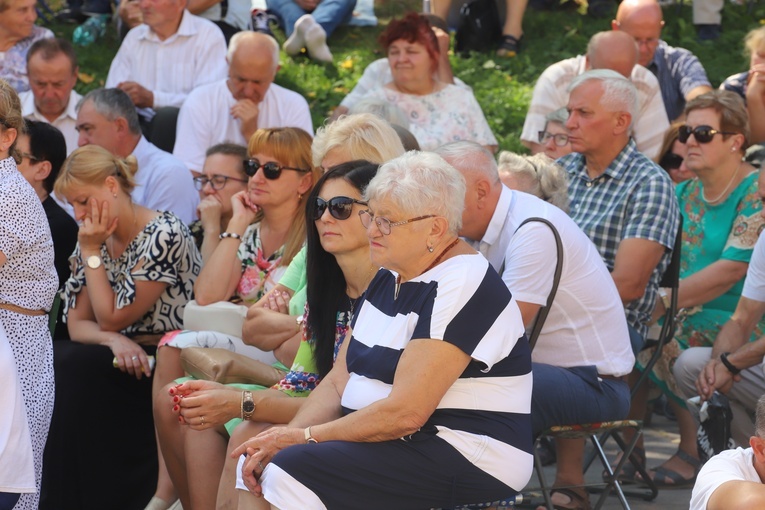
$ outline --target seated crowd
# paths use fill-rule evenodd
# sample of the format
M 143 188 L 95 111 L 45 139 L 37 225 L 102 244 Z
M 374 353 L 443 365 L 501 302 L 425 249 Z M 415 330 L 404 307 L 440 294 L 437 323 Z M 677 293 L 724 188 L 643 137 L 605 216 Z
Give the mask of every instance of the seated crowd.
M 280 48 L 267 25 L 272 14 L 286 32 L 285 52 L 332 62 L 327 37 L 351 16 L 355 1 L 254 0 L 251 11 L 233 3 L 166 0 L 119 6 L 129 27 L 103 87 L 81 96 L 74 90 L 79 66 L 73 45 L 36 26 L 33 1 L 0 0 L 0 42 L 5 43 L 0 79 L 0 314 L 0 509 L 347 509 L 360 500 L 366 508 L 448 508 L 512 499 L 532 478 L 536 437 L 552 426 L 644 418 L 648 386 L 633 387 L 651 355 L 651 330 L 675 297 L 683 319 L 648 376 L 668 398 L 681 432 L 677 453 L 647 472 L 658 488 L 696 486 L 690 508 L 710 510 L 765 500 L 765 252 L 764 183 L 748 148 L 765 142 L 765 28 L 754 29 L 745 40 L 751 67 L 713 90 L 697 57 L 661 40 L 663 17 L 657 0 L 623 0 L 609 29 L 594 35 L 582 55 L 551 64 L 537 80 L 520 139 L 533 155 L 502 151 L 471 88 L 451 72 L 446 1 L 432 15 L 409 13 L 391 21 L 378 40 L 386 56 L 370 64 L 354 89 L 315 132 L 309 104 L 299 93 L 276 84 Z M 708 400 L 718 392 L 728 395 L 732 412 L 731 449 L 702 466 L 695 435 L 700 424 L 685 399 Z M 554 508 L 590 509 L 583 471 L 584 439 L 558 438 Z M 513 56 L 520 48 L 525 1 L 509 0 L 498 55 Z M 679 234 L 683 242 L 678 296 L 660 285 Z M 639 437 L 633 456 L 614 477 L 639 484 L 648 453 Z

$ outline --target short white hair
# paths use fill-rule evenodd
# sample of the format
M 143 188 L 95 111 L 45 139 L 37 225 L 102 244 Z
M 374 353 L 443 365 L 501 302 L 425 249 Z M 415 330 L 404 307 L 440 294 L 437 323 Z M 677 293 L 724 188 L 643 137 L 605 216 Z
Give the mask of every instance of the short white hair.
M 476 142 L 468 141 L 459 141 L 446 144 L 439 147 L 433 151 L 458 170 L 462 172 L 469 171 L 474 171 L 479 172 L 489 179 L 490 182 L 495 183 L 499 181 L 499 177 L 497 164 L 492 153 L 487 149 Z
M 255 40 L 260 39 L 271 51 L 274 68 L 278 67 L 280 60 L 280 51 L 278 42 L 270 35 L 252 31 L 239 31 L 230 40 L 227 52 L 227 61 L 230 65 L 234 55 L 239 45 L 247 39 L 251 38 Z
M 520 181 L 528 184 L 528 188 L 519 190 L 533 195 L 556 206 L 564 211 L 568 212 L 569 205 L 568 188 L 568 176 L 565 170 L 551 159 L 542 153 L 531 156 L 524 156 L 508 151 L 502 151 L 499 156 L 499 172 L 520 177 Z
M 615 71 L 608 69 L 598 69 L 594 70 L 590 70 L 574 78 L 568 88 L 569 94 L 584 84 L 590 81 L 597 81 L 601 83 L 603 88 L 603 93 L 599 100 L 600 104 L 605 107 L 608 111 L 617 112 L 623 111 L 629 113 L 634 121 L 637 110 L 637 90 L 631 81 Z
M 446 218 L 450 233 L 457 236 L 462 226 L 462 217 L 466 188 L 465 179 L 458 171 L 438 155 L 430 152 L 411 151 L 382 165 L 366 189 L 364 200 L 369 201 L 389 200 L 398 209 L 409 217 L 423 216 L 432 214 Z

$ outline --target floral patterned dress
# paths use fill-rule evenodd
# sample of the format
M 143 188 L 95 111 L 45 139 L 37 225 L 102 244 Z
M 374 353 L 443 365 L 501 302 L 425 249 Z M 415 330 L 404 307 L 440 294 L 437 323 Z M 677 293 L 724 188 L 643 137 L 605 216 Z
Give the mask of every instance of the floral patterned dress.
M 449 84 L 442 89 L 424 96 L 401 93 L 387 87 L 380 87 L 369 92 L 365 97 L 384 100 L 396 106 L 404 112 L 410 123 L 409 129 L 417 140 L 422 150 L 432 150 L 447 143 L 461 140 L 472 141 L 482 145 L 494 145 L 498 144 L 477 101 L 471 91 Z
M 719 260 L 730 260 L 748 263 L 759 235 L 765 226 L 765 221 L 761 214 L 762 207 L 758 193 L 758 171 L 745 177 L 724 202 L 713 205 L 708 204 L 702 199 L 703 186 L 697 178 L 677 185 L 676 191 L 683 219 L 683 231 L 680 279 L 693 274 Z M 676 360 L 686 348 L 712 345 L 722 325 L 729 320 L 739 300 L 745 279 L 743 278 L 722 295 L 706 303 L 681 312 L 675 336 L 665 347 L 661 358 L 655 365 L 651 377 L 665 392 L 683 406 L 684 398 L 672 374 L 672 368 Z M 645 350 L 638 355 L 638 367 L 642 368 L 648 361 L 653 350 Z M 765 320 L 761 320 L 755 329 L 752 339 L 762 336 L 765 331 Z

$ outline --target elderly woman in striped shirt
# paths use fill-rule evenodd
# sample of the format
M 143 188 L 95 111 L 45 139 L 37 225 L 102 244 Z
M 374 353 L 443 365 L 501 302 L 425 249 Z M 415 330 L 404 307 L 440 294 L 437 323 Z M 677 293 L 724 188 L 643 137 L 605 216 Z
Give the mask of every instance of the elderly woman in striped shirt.
M 412 152 L 384 164 L 365 192 L 368 209 L 360 211 L 360 220 L 367 230 L 372 262 L 381 267 L 358 306 L 357 312 L 334 368 L 306 401 L 290 426 L 268 430 L 242 444 L 232 455 L 241 455 L 242 481 L 251 494 L 240 497 L 240 507 L 309 508 L 346 508 L 349 502 L 364 500 L 368 509 L 449 507 L 512 496 L 525 486 L 532 472 L 530 401 L 532 380 L 529 348 L 517 303 L 488 262 L 458 238 L 465 197 L 465 182 L 458 172 L 435 154 Z

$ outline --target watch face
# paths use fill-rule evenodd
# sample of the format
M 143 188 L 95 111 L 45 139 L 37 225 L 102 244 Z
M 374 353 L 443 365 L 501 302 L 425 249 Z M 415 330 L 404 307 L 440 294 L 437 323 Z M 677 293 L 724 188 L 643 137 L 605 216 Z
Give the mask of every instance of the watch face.
M 255 407 L 254 402 L 252 401 L 245 401 L 243 404 L 243 411 L 246 413 L 250 413 L 254 411 Z
M 100 257 L 96 255 L 91 255 L 93 256 L 88 257 L 86 262 L 88 266 L 92 269 L 96 269 L 100 267 L 101 265 L 101 261 Z

